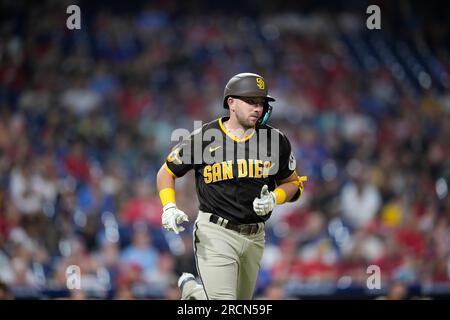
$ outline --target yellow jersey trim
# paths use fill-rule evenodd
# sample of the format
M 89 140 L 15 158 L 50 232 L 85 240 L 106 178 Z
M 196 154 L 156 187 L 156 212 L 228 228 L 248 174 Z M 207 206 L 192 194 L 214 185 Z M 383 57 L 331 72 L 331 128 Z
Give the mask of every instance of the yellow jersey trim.
M 178 178 L 167 165 L 168 164 L 164 163 L 164 167 L 169 174 L 175 178 Z

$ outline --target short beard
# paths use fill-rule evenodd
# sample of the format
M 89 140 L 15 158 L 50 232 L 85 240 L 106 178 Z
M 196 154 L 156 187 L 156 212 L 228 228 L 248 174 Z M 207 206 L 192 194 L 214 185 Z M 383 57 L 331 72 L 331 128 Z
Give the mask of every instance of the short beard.
M 248 123 L 245 119 L 241 119 L 238 115 L 236 118 L 238 122 L 244 129 L 244 131 L 246 131 L 255 127 L 256 123 L 255 125 Z

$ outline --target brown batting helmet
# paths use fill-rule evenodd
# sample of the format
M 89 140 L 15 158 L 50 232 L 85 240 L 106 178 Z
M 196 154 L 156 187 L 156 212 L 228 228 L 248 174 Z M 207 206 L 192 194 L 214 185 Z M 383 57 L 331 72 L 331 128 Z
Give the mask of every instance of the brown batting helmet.
M 271 114 L 272 110 L 272 106 L 269 105 L 269 102 L 276 100 L 268 94 L 268 88 L 265 81 L 263 77 L 257 74 L 253 73 L 239 73 L 231 78 L 226 85 L 224 90 L 223 103 L 223 107 L 227 109 L 229 108 L 227 101 L 228 97 L 264 97 L 265 99 L 263 113 L 257 123 L 258 127 L 260 125 L 266 124 Z
M 268 89 L 265 81 L 263 77 L 257 74 L 253 73 L 239 73 L 231 78 L 226 85 L 224 91 L 223 104 L 224 108 L 228 108 L 227 98 L 231 96 L 242 97 L 265 97 L 267 101 L 275 101 L 275 99 L 268 94 Z

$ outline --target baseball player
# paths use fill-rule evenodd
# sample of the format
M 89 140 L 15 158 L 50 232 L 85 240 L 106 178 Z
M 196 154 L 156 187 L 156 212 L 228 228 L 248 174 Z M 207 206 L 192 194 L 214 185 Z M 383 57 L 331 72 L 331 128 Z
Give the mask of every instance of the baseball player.
M 229 116 L 220 118 L 204 125 L 174 147 L 157 175 L 157 186 L 163 207 L 162 226 L 177 233 L 184 230 L 182 223 L 188 221 L 188 216 L 176 206 L 175 180 L 183 176 L 191 169 L 195 170 L 196 188 L 199 204 L 199 212 L 194 225 L 193 237 L 198 276 L 201 284 L 197 283 L 195 276 L 184 272 L 178 282 L 183 300 L 194 299 L 252 299 L 265 243 L 265 222 L 270 216 L 275 206 L 297 200 L 303 192 L 303 182 L 307 178 L 297 176 L 296 163 L 288 138 L 280 131 L 271 127 L 266 124 L 272 110 L 268 102 L 276 100 L 268 94 L 267 84 L 262 76 L 252 73 L 241 73 L 232 77 L 225 86 L 223 101 L 223 107 L 229 110 Z M 200 161 L 193 159 L 200 153 L 208 158 Z M 209 139 L 213 134 L 215 140 Z

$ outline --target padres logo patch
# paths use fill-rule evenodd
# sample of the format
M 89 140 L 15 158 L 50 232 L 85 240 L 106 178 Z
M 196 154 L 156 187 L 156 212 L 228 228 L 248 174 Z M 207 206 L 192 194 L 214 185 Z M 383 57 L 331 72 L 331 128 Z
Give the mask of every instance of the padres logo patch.
M 259 77 L 257 77 L 256 80 L 257 87 L 262 90 L 266 89 L 265 88 L 265 83 L 263 79 Z

